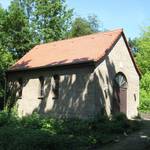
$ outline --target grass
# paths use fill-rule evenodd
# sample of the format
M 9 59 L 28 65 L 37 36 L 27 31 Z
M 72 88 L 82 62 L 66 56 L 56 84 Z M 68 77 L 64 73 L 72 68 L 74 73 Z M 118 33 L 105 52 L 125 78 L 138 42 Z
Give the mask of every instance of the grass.
M 45 117 L 35 114 L 26 117 L 20 118 L 16 115 L 5 112 L 0 112 L 0 150 L 39 150 L 54 150 L 83 149 L 91 148 L 96 146 L 100 146 L 114 141 L 114 139 L 120 135 L 123 135 L 124 132 L 129 133 L 133 132 L 139 128 L 138 122 L 134 121 L 131 121 L 126 118 L 124 114 L 119 114 L 114 116 L 111 120 L 107 117 L 101 117 L 94 120 L 86 121 L 88 120 L 72 119 L 54 119 L 49 117 Z

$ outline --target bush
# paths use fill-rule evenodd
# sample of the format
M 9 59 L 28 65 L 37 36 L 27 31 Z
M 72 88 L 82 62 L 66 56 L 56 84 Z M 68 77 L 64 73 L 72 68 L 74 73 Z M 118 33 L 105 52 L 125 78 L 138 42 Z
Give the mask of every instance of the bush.
M 142 77 L 140 84 L 140 106 L 139 110 L 142 112 L 150 112 L 150 72 L 146 72 Z
M 139 110 L 142 112 L 150 112 L 150 93 L 149 93 L 146 91 L 141 89 L 140 94 L 140 105 Z
M 1 111 L 0 114 L 0 127 L 3 126 L 17 126 L 19 123 L 19 118 L 15 115 L 6 111 Z
M 140 103 L 140 111 L 143 112 L 150 112 L 150 100 L 147 99 L 143 99 Z
M 48 117 L 43 117 L 35 113 L 29 116 L 23 117 L 24 118 L 19 118 L 15 115 L 5 111 L 0 113 L 0 148 L 8 150 L 30 150 L 34 149 L 39 150 L 47 150 L 51 149 L 56 150 L 63 149 L 61 150 L 76 149 L 85 149 L 85 148 L 108 143 L 113 141 L 115 137 L 129 130 L 131 131 L 136 130 L 135 125 L 134 127 L 133 122 L 128 120 L 124 114 L 118 114 L 114 116 L 110 120 L 107 116 L 99 117 L 98 119 L 89 121 L 85 120 L 75 119 L 55 119 Z
M 41 121 L 40 117 L 37 113 L 33 113 L 33 114 L 28 116 L 22 117 L 21 121 L 21 125 L 26 128 L 36 129 L 40 129 L 42 125 L 41 126 Z
M 0 112 L 0 126 L 3 126 L 8 124 L 9 120 L 9 114 L 6 112 Z

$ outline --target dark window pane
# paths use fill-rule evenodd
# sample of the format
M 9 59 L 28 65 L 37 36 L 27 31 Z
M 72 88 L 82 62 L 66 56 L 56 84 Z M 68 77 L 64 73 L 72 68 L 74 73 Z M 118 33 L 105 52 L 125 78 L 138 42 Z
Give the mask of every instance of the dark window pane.
M 53 99 L 58 99 L 59 97 L 59 79 L 60 81 L 59 75 L 55 75 L 53 76 L 54 80 L 53 93 L 54 96 Z
M 23 83 L 23 81 L 21 77 L 20 79 L 18 79 L 19 86 L 18 93 L 19 98 L 23 97 L 22 96 Z
M 40 78 L 39 76 L 40 86 L 39 96 L 42 97 L 44 96 L 44 77 L 42 75 Z
M 127 80 L 123 73 L 120 72 L 116 75 L 115 80 L 116 84 L 120 87 L 126 87 L 127 85 Z

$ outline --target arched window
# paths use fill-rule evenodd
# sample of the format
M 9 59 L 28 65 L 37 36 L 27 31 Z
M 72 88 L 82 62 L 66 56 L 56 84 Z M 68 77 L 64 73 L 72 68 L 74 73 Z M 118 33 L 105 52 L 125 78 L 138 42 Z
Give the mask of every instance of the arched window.
M 120 72 L 116 74 L 115 79 L 115 83 L 116 83 L 118 87 L 127 88 L 127 80 L 125 76 L 122 72 Z
M 43 98 L 44 96 L 44 78 L 45 77 L 41 76 L 39 78 L 40 83 L 39 92 L 39 98 Z
M 114 80 L 113 94 L 114 98 L 112 102 L 112 112 L 114 113 L 121 112 L 126 113 L 127 109 L 127 85 L 128 85 L 126 76 L 121 72 L 118 72 L 115 77 Z

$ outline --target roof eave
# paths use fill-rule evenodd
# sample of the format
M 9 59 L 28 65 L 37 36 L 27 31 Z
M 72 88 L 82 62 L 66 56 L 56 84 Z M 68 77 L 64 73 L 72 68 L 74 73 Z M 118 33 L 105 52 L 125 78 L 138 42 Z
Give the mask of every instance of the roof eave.
M 123 31 L 122 29 L 122 31 L 118 36 L 114 42 L 111 46 L 111 47 L 107 49 L 105 54 L 102 58 L 98 58 L 95 62 L 95 66 L 98 66 L 105 58 L 111 51 L 116 44 L 120 38 L 122 36 L 124 40 L 128 50 L 129 54 L 134 65 L 135 69 L 136 70 L 138 74 L 140 79 L 141 79 L 142 75 L 137 65 L 136 64 L 135 60 L 132 54 L 129 46 L 125 35 Z
M 130 47 L 129 46 L 125 35 L 123 31 L 122 34 L 122 35 L 126 45 L 129 53 L 132 61 L 134 65 L 135 69 L 137 72 L 141 80 L 142 74 L 139 68 L 136 63 L 131 51 Z
M 86 60 L 88 61 L 77 62 L 71 63 L 73 62 L 69 63 L 63 64 L 50 65 L 37 67 L 32 68 L 28 68 L 16 69 L 8 70 L 7 69 L 6 74 L 9 73 L 18 72 L 27 71 L 36 70 L 43 69 L 52 68 L 50 69 L 61 67 L 71 67 L 72 66 L 73 67 L 79 65 L 79 66 L 84 65 L 92 66 L 95 67 L 95 61 L 93 60 Z

